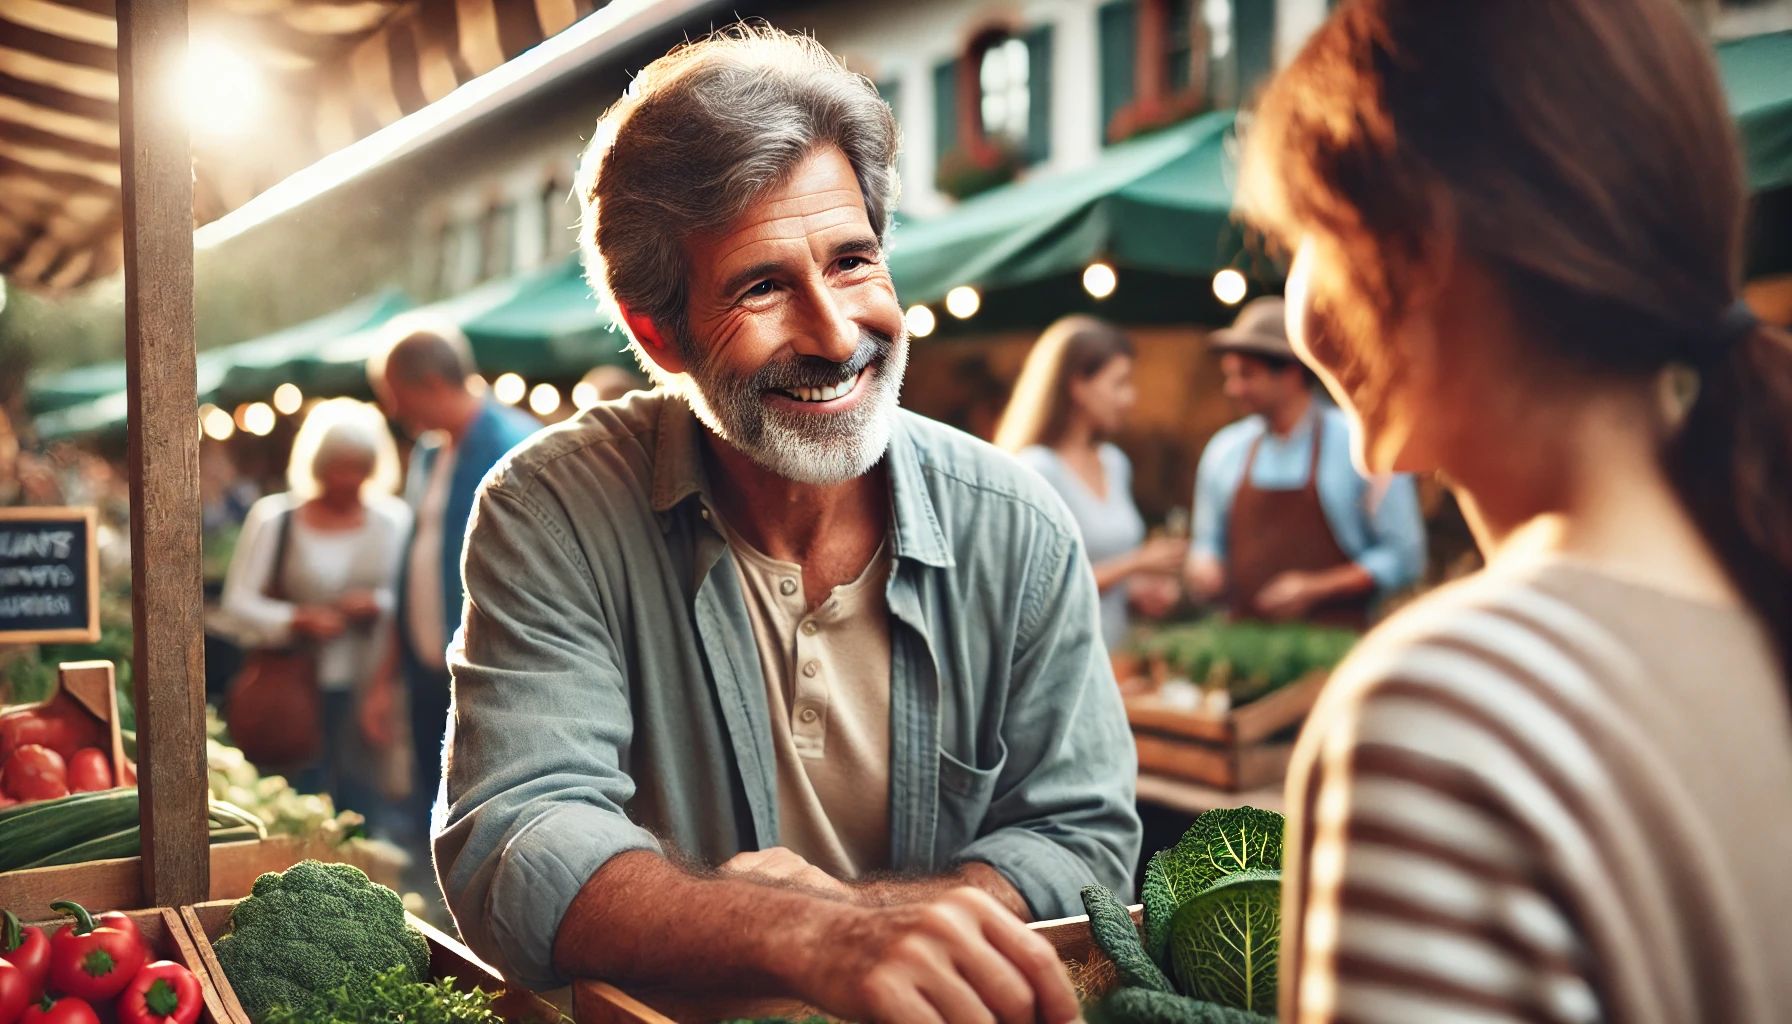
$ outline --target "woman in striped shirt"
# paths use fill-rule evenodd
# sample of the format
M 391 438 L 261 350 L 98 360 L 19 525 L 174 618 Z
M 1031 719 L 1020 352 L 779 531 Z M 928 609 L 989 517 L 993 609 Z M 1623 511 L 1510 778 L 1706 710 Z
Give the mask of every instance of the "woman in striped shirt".
M 1792 720 L 1785 667 L 1792 662 L 1792 338 L 1760 324 L 1738 300 L 1745 195 L 1737 147 L 1709 51 L 1675 0 L 1346 0 L 1267 91 L 1246 144 L 1245 210 L 1296 255 L 1289 279 L 1291 335 L 1351 418 L 1362 471 L 1439 471 L 1451 482 L 1490 563 L 1483 574 L 1427 597 L 1375 631 L 1335 676 L 1301 739 L 1289 781 L 1290 822 L 1282 936 L 1282 1022 L 1608 1022 L 1760 1024 L 1792 1022 Z

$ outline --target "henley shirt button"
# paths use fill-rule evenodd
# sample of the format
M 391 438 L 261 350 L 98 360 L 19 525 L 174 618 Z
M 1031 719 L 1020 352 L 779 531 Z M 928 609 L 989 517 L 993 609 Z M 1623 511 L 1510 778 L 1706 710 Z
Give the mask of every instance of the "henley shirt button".
M 819 668 L 817 661 L 810 661 L 803 666 L 802 673 L 805 677 L 813 678 L 818 674 Z
M 785 596 L 790 596 L 795 594 L 798 588 L 796 581 L 789 578 L 785 578 L 780 583 L 779 590 Z
M 818 719 L 818 714 L 816 710 L 812 708 L 804 708 L 800 713 L 800 718 L 802 722 L 810 724 L 814 723 Z
M 801 627 L 802 632 L 806 635 L 813 635 L 817 632 L 819 627 L 814 620 L 808 620 L 803 623 Z

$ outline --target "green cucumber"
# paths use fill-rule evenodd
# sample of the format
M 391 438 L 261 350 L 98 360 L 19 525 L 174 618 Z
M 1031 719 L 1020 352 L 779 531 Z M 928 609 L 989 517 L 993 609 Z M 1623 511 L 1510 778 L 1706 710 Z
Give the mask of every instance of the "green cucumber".
M 100 799 L 66 798 L 33 806 L 35 810 L 0 821 L 0 871 L 22 868 L 43 858 L 86 842 L 111 835 L 139 824 L 138 792 L 134 789 L 118 789 L 92 795 Z

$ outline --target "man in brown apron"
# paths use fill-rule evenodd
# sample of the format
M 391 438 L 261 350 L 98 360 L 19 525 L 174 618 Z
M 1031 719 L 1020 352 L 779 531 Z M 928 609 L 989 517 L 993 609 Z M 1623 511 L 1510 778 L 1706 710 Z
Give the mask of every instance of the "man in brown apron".
M 1350 467 L 1348 424 L 1336 409 L 1318 399 L 1286 336 L 1283 300 L 1269 296 L 1249 303 L 1231 328 L 1215 332 L 1209 343 L 1220 355 L 1227 395 L 1252 415 L 1217 433 L 1203 456 L 1196 487 L 1194 534 L 1187 579 L 1196 598 L 1225 600 L 1234 619 L 1302 620 L 1355 629 L 1366 629 L 1377 596 L 1415 581 L 1424 563 L 1423 527 L 1410 477 L 1370 482 Z

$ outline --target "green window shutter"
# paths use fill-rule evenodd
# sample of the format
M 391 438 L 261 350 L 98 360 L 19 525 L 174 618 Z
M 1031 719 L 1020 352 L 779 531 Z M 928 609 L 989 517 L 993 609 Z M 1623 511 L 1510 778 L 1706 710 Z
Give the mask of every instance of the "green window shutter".
M 1120 0 L 1098 8 L 1098 27 L 1101 134 L 1105 144 L 1108 128 L 1117 112 L 1134 99 L 1137 40 L 1137 0 Z
M 934 134 L 936 163 L 958 149 L 958 88 L 960 72 L 960 60 L 952 59 L 935 66 L 933 75 L 934 95 Z
M 1027 46 L 1028 60 L 1028 117 L 1025 159 L 1028 164 L 1039 164 L 1049 159 L 1051 151 L 1051 111 L 1053 43 L 1052 25 L 1040 25 L 1026 32 L 1023 37 Z
M 1252 100 L 1257 90 L 1274 72 L 1274 40 L 1276 23 L 1275 0 L 1234 0 L 1234 33 L 1238 89 L 1237 102 L 1242 105 Z

